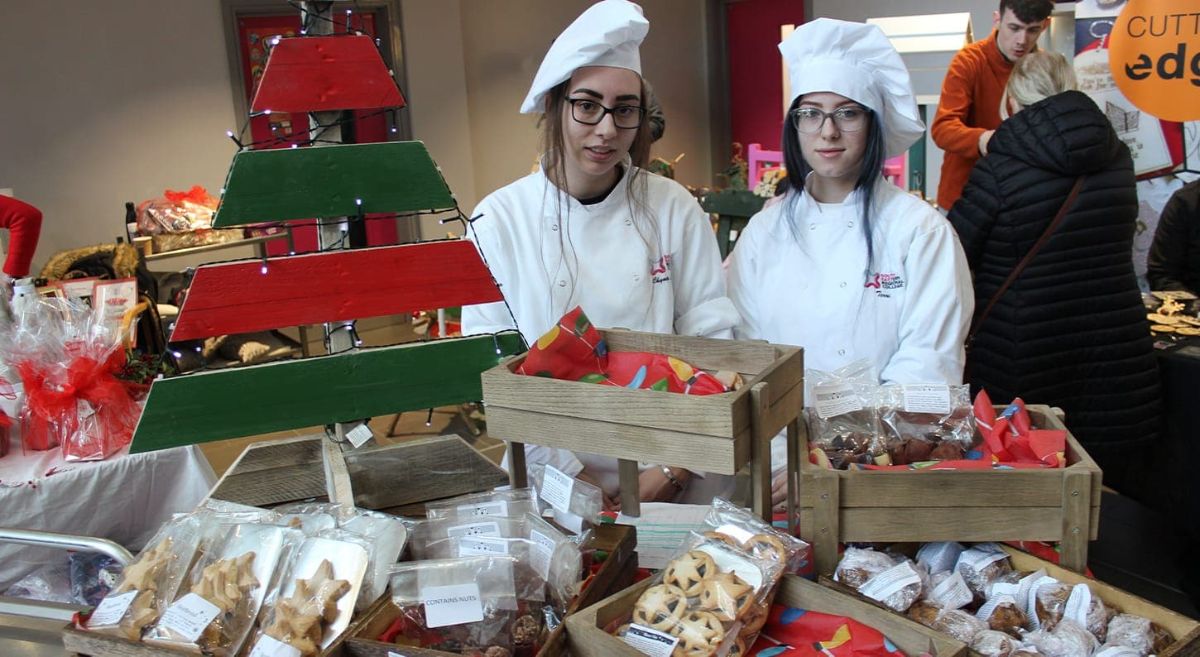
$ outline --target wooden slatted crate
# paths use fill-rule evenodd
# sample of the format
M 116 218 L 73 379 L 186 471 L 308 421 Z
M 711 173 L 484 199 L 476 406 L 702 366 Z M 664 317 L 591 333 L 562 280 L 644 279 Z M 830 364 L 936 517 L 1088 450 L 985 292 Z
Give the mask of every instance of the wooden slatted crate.
M 888 471 L 834 470 L 818 467 L 804 458 L 800 466 L 800 514 L 801 536 L 813 545 L 817 573 L 830 575 L 837 564 L 838 542 L 891 542 L 1035 540 L 1060 542 L 1062 565 L 1079 572 L 1086 568 L 1088 541 L 1097 539 L 1102 471 L 1069 432 L 1067 442 L 1067 467 L 1057 469 L 933 471 Z M 1027 407 L 1036 427 L 1067 430 L 1048 406 L 1031 405 Z M 806 432 L 800 439 L 800 452 L 807 456 L 809 450 Z
M 881 632 L 906 654 L 914 657 L 926 653 L 942 657 L 965 657 L 968 648 L 962 643 L 907 619 L 794 575 L 785 575 L 775 599 L 775 604 L 853 618 Z M 642 657 L 642 653 L 607 631 L 615 624 L 627 619 L 637 599 L 654 580 L 647 580 L 567 617 L 567 647 L 573 657 Z
M 798 415 L 803 404 L 803 354 L 801 348 L 764 343 L 654 334 L 615 329 L 601 331 L 611 352 L 650 352 L 670 355 L 705 371 L 739 371 L 746 385 L 738 391 L 710 396 L 692 396 L 654 390 L 630 389 L 515 374 L 524 356 L 512 357 L 482 375 L 489 435 L 509 442 L 514 486 L 525 485 L 524 442 L 619 458 L 623 512 L 638 516 L 637 461 L 729 475 L 737 473 L 744 465 L 751 464 L 754 511 L 770 517 L 770 438 L 786 427 L 793 438 L 788 443 L 794 448 L 799 430 Z M 799 453 L 789 448 L 789 471 L 794 473 Z
M 592 547 L 608 552 L 608 557 L 595 575 L 568 608 L 568 616 L 630 586 L 638 566 L 636 551 L 636 530 L 630 525 L 598 525 L 595 529 Z M 399 611 L 389 598 L 385 597 L 364 614 L 349 631 L 345 644 L 345 657 L 386 657 L 390 654 L 402 654 L 414 657 L 454 657 L 451 653 L 435 650 L 389 644 L 376 640 L 398 617 Z M 563 624 L 551 633 L 546 643 L 538 653 L 538 657 L 558 657 L 568 655 Z

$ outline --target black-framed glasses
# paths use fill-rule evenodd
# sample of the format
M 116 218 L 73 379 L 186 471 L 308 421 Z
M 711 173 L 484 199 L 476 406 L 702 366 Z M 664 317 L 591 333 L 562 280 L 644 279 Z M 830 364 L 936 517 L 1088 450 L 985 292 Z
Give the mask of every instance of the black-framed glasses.
M 803 107 L 795 109 L 791 113 L 793 124 L 798 131 L 805 134 L 811 134 L 819 132 L 827 119 L 832 118 L 838 131 L 853 132 L 861 130 L 866 126 L 869 113 L 865 108 L 860 107 L 846 106 L 829 113 L 810 107 Z
M 572 106 L 572 118 L 577 122 L 587 125 L 597 125 L 603 120 L 606 114 L 612 114 L 615 127 L 622 129 L 635 129 L 640 127 L 646 110 L 640 106 L 630 105 L 620 105 L 610 108 L 604 106 L 593 100 L 588 99 L 568 98 L 567 102 Z

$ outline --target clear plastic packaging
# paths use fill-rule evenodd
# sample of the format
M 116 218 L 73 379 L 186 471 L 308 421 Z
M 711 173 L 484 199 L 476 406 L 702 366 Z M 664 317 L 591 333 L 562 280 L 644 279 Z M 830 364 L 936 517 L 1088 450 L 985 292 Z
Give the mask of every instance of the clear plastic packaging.
M 880 387 L 878 401 L 880 421 L 889 455 L 894 465 L 904 465 L 924 461 L 962 459 L 973 445 L 975 428 L 969 385 L 919 384 L 915 385 L 886 385 Z
M 895 565 L 895 561 L 887 554 L 870 549 L 858 548 L 846 548 L 834 574 L 834 580 L 844 584 L 853 589 L 858 590 L 872 577 L 889 569 Z
M 1114 615 L 1108 626 L 1106 646 L 1123 646 L 1136 650 L 1141 657 L 1152 654 L 1159 654 L 1173 643 L 1174 639 L 1167 630 L 1145 618 L 1129 614 L 1122 614 Z
M 953 570 L 961 554 L 966 549 L 959 542 L 930 542 L 922 545 L 918 550 L 916 560 L 927 568 L 930 573 L 934 575 L 944 572 Z
M 423 561 L 396 565 L 391 578 L 392 601 L 400 611 L 401 628 L 396 644 L 427 648 L 462 654 L 505 654 L 493 649 L 503 650 L 515 656 L 520 648 L 532 651 L 535 645 L 518 645 L 518 638 L 526 642 L 539 635 L 542 623 L 539 602 L 532 602 L 522 594 L 538 584 L 522 580 L 517 574 L 515 559 L 504 556 L 495 556 Z
M 303 539 L 302 532 L 277 526 L 244 524 L 232 527 L 223 540 L 218 542 L 191 567 L 189 582 L 146 635 L 146 641 L 167 647 L 195 650 L 218 657 L 225 657 L 237 654 L 251 631 L 280 558 Z
M 408 539 L 408 528 L 399 518 L 382 513 L 354 509 L 351 516 L 341 522 L 341 529 L 364 538 L 369 545 L 369 561 L 356 608 L 363 609 L 382 596 L 386 591 L 390 569 L 398 560 L 403 551 Z
M 172 601 L 185 581 L 185 576 L 194 558 L 204 532 L 199 516 L 179 516 L 161 527 L 135 562 L 125 569 L 120 582 L 91 614 L 87 626 L 89 630 L 122 636 L 134 640 L 139 640 L 145 628 L 156 622 L 167 605 Z
M 1027 626 L 1028 620 L 1021 606 L 1017 601 L 1016 597 L 1006 594 L 999 594 L 989 599 L 976 613 L 977 618 L 987 623 L 991 630 L 1003 632 L 1015 638 L 1021 638 L 1021 630 Z
M 574 478 L 549 465 L 541 464 L 531 464 L 529 470 L 532 476 L 537 498 L 549 506 L 552 511 L 556 522 L 569 531 L 578 533 L 595 524 L 599 515 L 603 509 L 603 492 L 599 487 L 579 479 Z
M 811 381 L 811 391 L 805 397 L 813 403 L 807 410 L 810 442 L 813 447 L 820 448 L 831 466 L 836 469 L 846 469 L 851 463 L 868 464 L 887 464 L 879 460 L 886 455 L 884 442 L 880 439 L 881 429 L 876 401 L 878 386 L 878 375 L 868 361 L 860 360 L 833 372 L 806 370 L 806 380 Z
M 1062 620 L 1050 630 L 1044 629 L 1036 630 L 1027 634 L 1025 638 L 1026 642 L 1037 648 L 1038 652 L 1048 657 L 1076 657 L 1092 655 L 1099 648 L 1099 643 L 1091 633 L 1073 621 L 1069 620 Z
M 365 546 L 345 541 L 319 537 L 305 539 L 284 575 L 278 588 L 271 595 L 261 622 L 261 627 L 251 646 L 266 646 L 278 642 L 294 648 L 303 657 L 315 657 L 349 627 L 360 585 L 367 570 L 369 558 Z
M 284 505 L 273 509 L 280 517 L 278 524 L 303 531 L 306 536 L 316 536 L 323 532 L 338 527 L 340 518 L 346 513 L 345 509 L 341 504 L 333 503 L 315 503 L 309 502 Z
M 943 609 L 959 609 L 972 603 L 974 597 L 960 572 L 942 571 L 930 577 L 929 587 L 924 595 L 924 600 L 930 604 Z
M 785 572 L 798 573 L 811 560 L 811 546 L 804 541 L 777 529 L 750 512 L 722 498 L 713 498 L 712 506 L 705 519 L 705 524 L 711 529 L 704 535 L 730 544 L 756 557 L 774 560 L 784 564 Z
M 919 599 L 924 589 L 921 574 L 912 561 L 904 560 L 895 565 L 870 577 L 858 590 L 862 595 L 878 601 L 894 611 L 903 613 Z
M 976 634 L 970 646 L 970 648 L 984 657 L 1011 657 L 1018 649 L 1021 643 L 1006 633 L 992 630 L 985 630 Z
M 540 513 L 534 491 L 529 488 L 490 491 L 467 495 L 426 503 L 426 514 L 429 519 L 450 518 L 468 518 L 492 516 L 513 517 L 520 517 L 528 513 Z
M 656 583 L 645 590 L 635 603 L 628 626 L 617 630 L 625 641 L 635 647 L 644 646 L 648 640 L 670 645 L 670 653 L 684 655 L 728 655 L 736 647 L 741 649 L 752 644 L 765 621 L 767 612 L 783 572 L 784 564 L 776 559 L 755 557 L 721 540 L 693 533 L 656 579 Z
M 956 609 L 941 609 L 924 602 L 918 602 L 908 609 L 907 615 L 915 621 L 970 645 L 978 634 L 989 629 L 987 624 L 968 612 Z
M 960 555 L 956 565 L 955 570 L 963 575 L 964 579 L 975 597 L 975 601 L 980 604 L 986 601 L 986 593 L 988 585 L 1003 575 L 1013 570 L 1007 555 L 1001 547 L 993 542 L 977 544 L 966 550 Z

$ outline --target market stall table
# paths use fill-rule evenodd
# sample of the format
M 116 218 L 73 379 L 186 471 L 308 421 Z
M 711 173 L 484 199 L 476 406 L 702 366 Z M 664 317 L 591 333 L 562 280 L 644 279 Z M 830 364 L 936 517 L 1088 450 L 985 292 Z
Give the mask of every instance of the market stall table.
M 135 551 L 151 534 L 173 514 L 191 510 L 203 499 L 216 481 L 212 468 L 197 446 L 188 446 L 130 455 L 127 447 L 103 462 L 64 462 L 60 449 L 22 453 L 22 447 L 15 440 L 11 452 L 0 460 L 0 525 L 11 528 L 44 530 L 111 539 Z M 66 558 L 62 551 L 0 544 L 0 593 L 40 565 Z

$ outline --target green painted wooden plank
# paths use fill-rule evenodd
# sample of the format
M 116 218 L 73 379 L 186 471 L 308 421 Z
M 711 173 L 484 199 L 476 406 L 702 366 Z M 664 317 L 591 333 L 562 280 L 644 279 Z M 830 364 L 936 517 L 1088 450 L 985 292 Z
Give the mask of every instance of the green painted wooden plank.
M 701 205 L 705 212 L 722 215 L 728 215 L 736 217 L 750 217 L 760 211 L 767 200 L 748 190 L 724 190 L 707 194 L 701 201 Z
M 482 399 L 480 373 L 523 350 L 519 334 L 506 331 L 495 338 L 486 335 L 383 347 L 329 356 L 198 373 L 154 381 L 133 439 L 131 452 L 147 452 L 170 447 L 341 422 Z
M 362 199 L 362 213 L 404 213 L 455 208 L 455 202 L 446 183 L 423 143 L 417 141 L 339 145 L 303 148 L 240 151 L 235 155 L 213 224 L 217 228 L 255 223 L 297 219 L 355 216 L 360 212 L 356 200 Z

